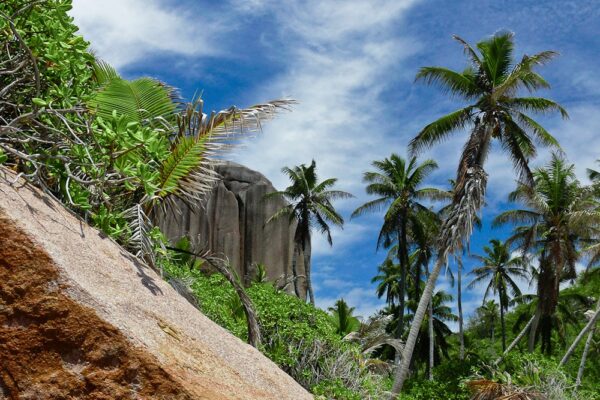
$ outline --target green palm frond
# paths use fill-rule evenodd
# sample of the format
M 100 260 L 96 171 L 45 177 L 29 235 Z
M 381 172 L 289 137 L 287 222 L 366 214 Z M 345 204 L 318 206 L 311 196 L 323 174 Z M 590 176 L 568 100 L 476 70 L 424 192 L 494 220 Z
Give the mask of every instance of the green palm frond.
M 470 106 L 455 111 L 442 117 L 426 126 L 418 133 L 416 137 L 412 139 L 409 145 L 409 149 L 412 154 L 416 154 L 446 139 L 448 135 L 457 130 L 465 128 L 471 121 L 474 107 Z
M 449 94 L 458 95 L 467 99 L 469 99 L 479 95 L 480 91 L 475 81 L 476 77 L 472 69 L 468 69 L 461 73 L 442 67 L 422 67 L 419 71 L 415 79 L 417 81 L 421 80 L 430 85 L 434 84 L 438 85 Z
M 211 189 L 214 183 L 218 178 L 212 167 L 217 162 L 214 158 L 236 144 L 236 140 L 247 134 L 255 133 L 262 126 L 262 122 L 272 119 L 278 113 L 282 111 L 288 111 L 292 105 L 297 103 L 293 100 L 278 100 L 245 109 L 239 109 L 234 107 L 218 112 L 214 112 L 209 116 L 203 113 L 204 104 L 201 98 L 189 103 L 186 107 L 177 117 L 178 133 L 174 143 L 172 153 L 163 163 L 161 170 L 161 181 L 159 185 L 160 197 L 174 195 L 194 200 L 198 200 Z
M 563 118 L 568 118 L 568 113 L 561 105 L 549 99 L 537 97 L 518 97 L 516 98 L 503 99 L 502 102 L 508 105 L 513 109 L 525 112 L 545 113 L 549 113 L 558 111 Z
M 88 103 L 88 107 L 97 115 L 107 120 L 112 118 L 113 112 L 125 117 L 127 122 L 133 122 L 157 127 L 163 125 L 165 121 L 172 121 L 177 107 L 173 100 L 173 89 L 157 80 L 150 78 L 140 78 L 133 81 L 129 81 L 119 78 L 113 78 L 108 81 Z
M 174 144 L 171 152 L 161 166 L 160 175 L 160 180 L 157 193 L 160 198 L 165 198 L 172 194 L 186 196 L 193 200 L 200 200 L 202 195 L 212 188 L 212 184 L 218 177 L 211 171 L 207 162 L 206 155 L 207 148 L 206 144 L 207 138 L 196 139 L 192 137 L 180 136 Z
M 93 63 L 93 70 L 94 78 L 99 85 L 103 86 L 114 80 L 121 78 L 116 69 L 106 62 L 102 60 L 98 59 Z

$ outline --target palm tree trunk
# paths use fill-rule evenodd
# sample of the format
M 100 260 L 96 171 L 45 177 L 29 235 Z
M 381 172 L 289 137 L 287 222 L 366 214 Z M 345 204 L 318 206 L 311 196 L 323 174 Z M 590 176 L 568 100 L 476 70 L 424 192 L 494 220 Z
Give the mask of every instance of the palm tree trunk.
M 303 246 L 304 264 L 305 269 L 306 281 L 307 290 L 310 302 L 314 307 L 315 301 L 314 294 L 312 286 L 311 273 L 311 240 L 309 234 Z
M 594 315 L 582 330 L 571 345 L 561 360 L 558 366 L 563 366 L 569 359 L 577 346 L 582 339 L 585 334 L 594 327 L 597 321 L 600 316 L 600 298 L 599 298 Z
M 534 352 L 535 348 L 536 337 L 540 319 L 541 315 L 541 310 L 538 303 L 533 319 L 531 327 L 529 334 L 528 343 L 528 352 L 530 353 Z
M 400 222 L 398 250 L 397 255 L 400 265 L 401 280 L 399 294 L 399 320 L 396 333 L 396 339 L 401 339 L 404 329 L 404 318 L 406 290 L 406 276 L 408 267 L 406 262 L 408 254 L 408 250 L 406 232 L 406 220 L 403 216 Z
M 429 322 L 428 320 L 429 342 L 429 375 L 428 377 L 430 381 L 433 381 L 434 354 L 434 342 L 435 338 L 434 334 L 433 317 L 433 299 L 429 302 L 428 312 L 428 316 Z
M 497 359 L 494 363 L 494 365 L 498 365 L 503 359 L 518 343 L 525 335 L 528 330 L 529 330 L 533 323 L 535 318 L 535 315 L 530 318 L 530 319 L 524 328 L 503 353 L 502 356 Z
M 459 324 L 459 341 L 460 345 L 459 350 L 459 359 L 464 360 L 465 355 L 464 332 L 463 320 L 462 299 L 462 261 L 457 257 L 458 270 L 457 283 L 457 300 L 458 304 Z
M 581 384 L 582 379 L 586 361 L 587 357 L 595 331 L 595 325 L 590 331 L 587 338 L 582 356 L 580 363 L 576 380 L 575 389 L 578 389 Z
M 502 347 L 503 353 L 506 349 L 506 338 L 505 325 L 504 312 L 504 308 L 502 302 L 502 296 L 500 296 L 500 313 L 501 325 Z
M 483 205 L 487 183 L 487 175 L 482 167 L 489 146 L 492 130 L 488 127 L 482 135 L 476 134 L 481 131 L 481 126 L 476 126 L 465 148 L 465 153 L 461 159 L 460 163 L 455 195 L 450 213 L 442 226 L 439 241 L 440 245 L 437 260 L 428 281 L 415 313 L 404 349 L 401 365 L 396 371 L 395 378 L 390 398 L 395 399 L 399 394 L 408 375 L 410 362 L 427 306 L 432 297 L 435 284 L 442 268 L 446 264 L 449 253 L 462 247 L 466 238 L 470 237 L 477 214 Z
M 429 302 L 428 309 L 428 338 L 429 348 L 428 379 L 433 382 L 434 353 L 434 338 L 433 315 L 433 296 Z M 426 276 L 429 277 L 429 268 L 427 263 L 425 269 Z
M 442 267 L 445 263 L 445 257 L 441 256 L 437 260 L 434 268 L 428 280 L 414 316 L 410 331 L 403 350 L 401 363 L 396 372 L 395 379 L 391 394 L 390 399 L 396 399 L 401 390 L 405 380 L 408 375 L 410 364 L 421 325 L 423 321 L 426 310 L 430 301 L 431 301 L 434 287 Z
M 298 279 L 299 279 L 297 271 L 297 263 L 299 252 L 299 245 L 295 239 L 294 242 L 294 247 L 292 257 L 292 268 L 293 282 L 295 295 L 299 298 L 300 298 L 300 294 L 298 284 Z

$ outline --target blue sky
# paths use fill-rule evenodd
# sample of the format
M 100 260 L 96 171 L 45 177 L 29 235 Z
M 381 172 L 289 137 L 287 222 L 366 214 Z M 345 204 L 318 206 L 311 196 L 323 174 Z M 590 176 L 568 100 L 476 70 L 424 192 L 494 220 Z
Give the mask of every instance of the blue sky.
M 74 0 L 73 17 L 98 56 L 113 64 L 125 77 L 153 76 L 181 89 L 182 95 L 188 98 L 201 91 L 208 108 L 219 109 L 232 105 L 245 106 L 274 98 L 293 97 L 301 103 L 291 112 L 266 125 L 261 135 L 248 141 L 229 157 L 263 173 L 280 189 L 288 183 L 279 171 L 283 165 L 295 165 L 316 159 L 321 178 L 339 177 L 339 187 L 354 194 L 357 198 L 336 204 L 348 221 L 343 231 L 335 231 L 333 248 L 315 234 L 314 240 L 313 273 L 318 305 L 326 307 L 342 296 L 355 308 L 358 315 L 367 316 L 383 304 L 376 297 L 370 281 L 385 254 L 374 250 L 382 215 L 372 215 L 349 221 L 351 211 L 367 200 L 361 178 L 371 161 L 389 156 L 393 152 L 405 155 L 407 142 L 429 121 L 460 107 L 462 102 L 444 96 L 439 90 L 412 82 L 419 66 L 434 65 L 461 68 L 466 65 L 461 46 L 450 38 L 456 33 L 472 44 L 500 30 L 510 30 L 516 34 L 517 55 L 553 49 L 562 55 L 540 71 L 554 87 L 541 95 L 553 98 L 565 106 L 571 115 L 569 121 L 546 115 L 538 118 L 560 141 L 569 159 L 577 164 L 577 173 L 585 182 L 585 169 L 600 157 L 598 138 L 600 119 L 600 6 L 599 0 L 554 1 L 506 0 L 502 1 L 384 0 L 308 0 L 304 1 L 250 0 L 205 1 L 201 0 Z M 505 238 L 509 230 L 493 230 L 488 226 L 495 213 L 510 208 L 505 196 L 513 187 L 515 178 L 507 157 L 496 151 L 486 163 L 490 178 L 483 230 L 473 236 L 472 251 L 478 254 L 488 238 Z M 420 157 L 435 158 L 440 166 L 427 184 L 441 187 L 453 176 L 465 133 L 457 133 L 454 138 Z M 472 312 L 481 302 L 483 288 L 478 288 L 464 294 L 466 313 Z M 454 293 L 445 277 L 440 277 L 439 287 Z M 541 165 L 549 156 L 544 150 L 532 165 Z M 474 264 L 467 259 L 467 271 Z

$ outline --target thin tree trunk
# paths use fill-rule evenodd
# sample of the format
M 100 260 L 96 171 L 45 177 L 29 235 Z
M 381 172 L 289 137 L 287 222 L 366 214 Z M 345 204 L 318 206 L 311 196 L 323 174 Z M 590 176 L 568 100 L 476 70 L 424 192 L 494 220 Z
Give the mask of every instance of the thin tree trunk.
M 532 325 L 534 321 L 535 317 L 535 315 L 530 318 L 530 319 L 524 328 L 503 353 L 494 363 L 494 365 L 498 365 L 503 359 L 518 343 L 525 335 L 526 333 Z
M 571 345 L 561 360 L 559 366 L 564 365 L 569 359 L 577 346 L 587 332 L 594 327 L 597 321 L 600 316 L 600 298 L 596 306 L 596 310 L 593 316 L 588 323 L 582 330 Z
M 433 382 L 434 353 L 434 337 L 433 314 L 433 296 L 429 302 L 428 311 L 428 322 L 429 352 L 428 379 Z M 426 276 L 429 277 L 429 269 L 428 264 L 425 267 Z
M 528 352 L 530 353 L 534 352 L 535 348 L 536 337 L 540 319 L 541 315 L 541 310 L 538 303 L 533 319 L 531 327 L 529 334 L 528 343 Z
M 311 240 L 309 235 L 306 241 L 303 246 L 304 264 L 305 269 L 306 281 L 307 290 L 310 302 L 314 307 L 315 301 L 314 294 L 312 286 L 311 273 Z
M 595 331 L 596 327 L 594 326 L 590 331 L 587 338 L 582 356 L 580 363 L 576 380 L 575 389 L 578 389 L 581 384 L 582 379 L 586 361 L 593 338 Z
M 502 347 L 503 353 L 506 349 L 506 338 L 505 327 L 504 312 L 504 308 L 502 304 L 502 296 L 500 296 L 500 313 L 501 325 Z
M 239 281 L 231 271 L 227 262 L 221 259 L 209 258 L 204 258 L 207 262 L 226 278 L 233 287 L 241 301 L 247 321 L 248 344 L 256 348 L 260 347 L 261 341 L 260 329 L 259 327 L 258 320 L 252 301 Z
M 406 222 L 404 218 L 400 223 L 397 257 L 400 264 L 400 271 L 401 277 L 399 299 L 399 320 L 396 333 L 396 339 L 401 339 L 404 329 L 404 314 L 405 308 L 406 286 L 406 275 L 407 271 L 406 258 L 407 253 L 406 230 Z
M 458 265 L 458 271 L 457 294 L 458 309 L 459 319 L 459 345 L 460 343 L 459 352 L 459 359 L 464 360 L 465 355 L 464 332 L 463 320 L 462 299 L 462 261 L 459 257 L 455 257 Z
M 429 303 L 429 310 L 428 314 L 429 319 L 428 323 L 429 339 L 429 381 L 433 381 L 434 354 L 434 342 L 435 338 L 434 334 L 433 317 L 433 298 Z

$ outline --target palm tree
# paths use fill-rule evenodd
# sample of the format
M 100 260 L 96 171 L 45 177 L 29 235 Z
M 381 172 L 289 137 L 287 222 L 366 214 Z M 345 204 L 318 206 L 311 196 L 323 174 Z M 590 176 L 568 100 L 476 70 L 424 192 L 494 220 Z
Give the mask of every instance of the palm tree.
M 587 271 L 591 268 L 600 263 L 600 227 L 596 227 L 592 228 L 592 238 L 591 243 L 584 250 L 589 256 Z M 587 169 L 588 177 L 592 182 L 590 189 L 592 193 L 591 196 L 595 197 L 596 201 L 595 209 L 597 214 L 600 213 L 600 171 L 591 169 Z M 600 164 L 600 159 L 596 162 Z
M 519 182 L 517 189 L 509 195 L 509 199 L 520 203 L 528 208 L 507 211 L 502 213 L 495 219 L 494 224 L 499 225 L 507 223 L 519 224 L 508 242 L 515 243 L 524 253 L 531 252 L 539 255 L 539 271 L 537 278 L 538 309 L 530 331 L 529 347 L 532 352 L 537 334 L 542 335 L 542 352 L 551 353 L 551 343 L 552 322 L 558 302 L 560 281 L 576 277 L 576 263 L 580 256 L 579 248 L 585 240 L 591 237 L 593 228 L 600 220 L 600 215 L 594 209 L 594 203 L 590 196 L 590 192 L 583 189 L 575 177 L 574 166 L 566 164 L 565 160 L 554 154 L 547 167 L 534 170 L 534 188 L 525 182 Z
M 378 268 L 378 274 L 372 278 L 371 283 L 378 283 L 376 290 L 376 293 L 379 299 L 385 296 L 386 304 L 394 306 L 400 297 L 400 285 L 401 277 L 399 264 L 395 264 L 392 257 L 388 256 Z
M 405 305 L 407 274 L 410 263 L 409 258 L 409 231 L 414 231 L 422 230 L 421 226 L 422 222 L 417 216 L 418 213 L 433 213 L 418 201 L 429 198 L 434 199 L 442 195 L 442 191 L 432 188 L 421 188 L 422 182 L 438 165 L 432 160 L 427 160 L 418 165 L 416 157 L 412 157 L 408 162 L 396 154 L 392 154 L 389 158 L 379 161 L 373 161 L 372 166 L 377 170 L 373 172 L 366 172 L 363 177 L 363 181 L 368 184 L 366 190 L 368 194 L 377 195 L 377 199 L 369 201 L 358 208 L 352 214 L 353 218 L 369 212 L 375 212 L 387 208 L 377 245 L 387 247 L 391 246 L 393 238 L 397 239 L 397 257 L 399 261 L 400 278 L 398 284 L 399 311 L 397 337 L 398 339 L 403 331 L 403 318 Z
M 300 297 L 297 281 L 296 260 L 299 248 L 303 251 L 307 290 L 311 304 L 315 304 L 314 296 L 311 279 L 310 250 L 311 242 L 311 229 L 315 227 L 325 234 L 330 245 L 332 245 L 332 240 L 329 223 L 342 228 L 344 221 L 340 214 L 336 211 L 331 202 L 337 199 L 346 199 L 354 196 L 346 192 L 332 189 L 338 179 L 330 178 L 319 183 L 316 172 L 316 164 L 314 159 L 308 167 L 304 164 L 292 168 L 284 167 L 281 171 L 289 177 L 291 184 L 283 191 L 268 193 L 265 198 L 282 197 L 287 200 L 289 204 L 285 206 L 268 219 L 267 223 L 287 215 L 290 224 L 296 222 L 294 241 L 296 246 L 292 263 L 294 278 L 294 284 L 296 295 Z
M 477 314 L 481 319 L 483 323 L 489 327 L 490 331 L 490 338 L 493 344 L 495 340 L 495 331 L 496 321 L 498 317 L 499 312 L 499 308 L 497 303 L 493 300 L 489 300 L 484 302 L 477 310 Z
M 418 350 L 415 354 L 415 361 L 427 364 L 428 375 L 431 371 L 430 357 L 433 356 L 436 363 L 439 363 L 443 356 L 448 358 L 448 351 L 450 347 L 446 339 L 452 332 L 446 323 L 458 321 L 457 316 L 452 313 L 451 308 L 446 304 L 453 300 L 453 296 L 441 290 L 436 292 L 432 299 L 432 313 L 427 315 L 427 323 L 422 325 L 417 343 Z M 414 313 L 417 303 L 412 300 L 408 302 L 408 309 L 413 312 L 405 317 L 410 322 L 414 317 Z M 433 328 L 431 330 L 429 320 L 431 314 L 433 316 L 431 325 Z M 433 343 L 433 353 L 430 352 Z M 432 336 L 430 330 L 434 331 Z
M 415 153 L 442 141 L 457 130 L 469 128 L 470 133 L 460 158 L 451 210 L 441 230 L 438 258 L 429 279 L 414 318 L 404 351 L 402 365 L 397 370 L 391 396 L 396 396 L 401 390 L 408 373 L 410 360 L 421 324 L 437 278 L 450 253 L 458 251 L 468 240 L 472 231 L 474 218 L 483 206 L 487 180 L 484 164 L 490 149 L 492 140 L 496 139 L 509 156 L 514 167 L 525 180 L 532 180 L 528 162 L 535 154 L 534 138 L 543 145 L 558 146 L 557 140 L 525 112 L 539 112 L 558 111 L 566 117 L 566 112 L 560 105 L 548 99 L 533 97 L 517 97 L 519 90 L 523 88 L 532 91 L 550 86 L 534 69 L 553 58 L 556 53 L 547 51 L 531 56 L 524 56 L 518 64 L 513 61 L 514 50 L 513 35 L 509 33 L 499 33 L 477 44 L 478 52 L 462 39 L 454 36 L 463 45 L 470 64 L 462 73 L 441 67 L 425 67 L 417 74 L 417 79 L 439 84 L 450 93 L 471 102 L 468 106 L 451 113 L 427 125 L 410 143 L 411 152 Z
M 342 297 L 341 299 L 337 300 L 334 307 L 330 307 L 329 310 L 332 314 L 333 320 L 336 327 L 336 333 L 344 337 L 351 332 L 358 330 L 360 326 L 360 322 L 357 318 L 353 316 L 354 307 L 349 307 Z
M 584 317 L 585 310 L 592 305 L 588 297 L 570 289 L 560 290 L 558 297 L 556 311 L 552 317 L 551 324 L 552 328 L 556 330 L 560 344 L 566 347 L 568 340 L 567 334 L 569 331 L 569 326 L 578 329 L 581 321 Z M 513 331 L 518 331 L 524 323 L 531 319 L 532 314 L 535 316 L 539 301 L 538 294 L 526 294 L 514 298 L 511 303 L 519 306 L 515 311 L 516 319 Z
M 502 345 L 502 351 L 506 350 L 506 334 L 504 314 L 508 309 L 510 300 L 509 296 L 516 297 L 522 294 L 514 278 L 526 279 L 528 276 L 523 256 L 512 256 L 509 245 L 493 238 L 490 242 L 492 246 L 484 246 L 485 256 L 477 255 L 471 255 L 483 265 L 473 269 L 470 273 L 476 277 L 468 286 L 471 289 L 480 283 L 487 282 L 487 287 L 484 295 L 483 302 L 485 302 L 490 292 L 498 295 L 501 325 Z

